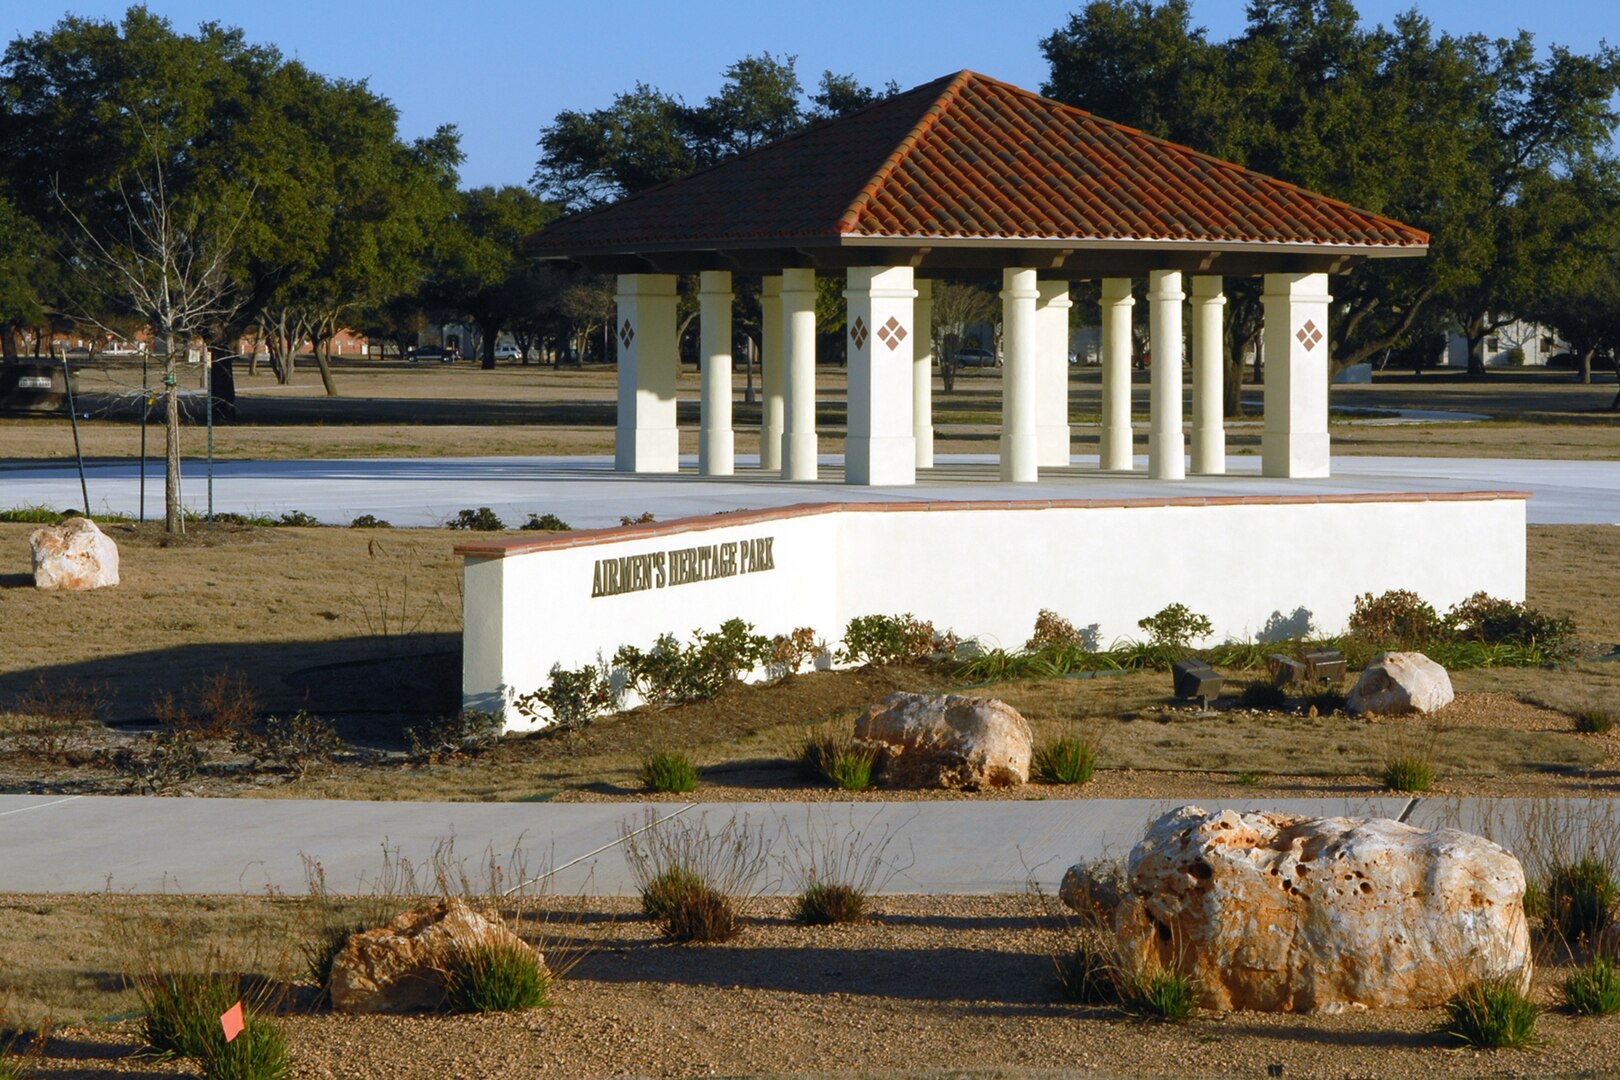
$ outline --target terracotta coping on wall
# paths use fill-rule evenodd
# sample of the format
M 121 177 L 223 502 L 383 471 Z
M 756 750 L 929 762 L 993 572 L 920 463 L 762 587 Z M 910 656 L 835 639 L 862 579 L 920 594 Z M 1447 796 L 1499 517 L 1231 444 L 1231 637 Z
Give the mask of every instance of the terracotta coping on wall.
M 865 502 L 806 503 L 771 509 L 731 511 L 654 523 L 554 533 L 546 536 L 468 541 L 454 545 L 453 553 L 469 558 L 501 558 L 541 551 L 574 548 L 834 513 L 971 511 L 976 510 L 1124 509 L 1176 507 L 1244 506 L 1528 500 L 1532 493 L 1522 491 L 1477 491 L 1414 493 L 1366 493 L 1331 495 L 1266 495 L 1115 499 Z

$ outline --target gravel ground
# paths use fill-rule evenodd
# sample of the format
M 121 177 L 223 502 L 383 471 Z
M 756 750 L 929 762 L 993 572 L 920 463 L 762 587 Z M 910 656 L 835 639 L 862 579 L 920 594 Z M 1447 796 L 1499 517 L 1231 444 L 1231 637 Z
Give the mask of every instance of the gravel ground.
M 1530 1050 L 1486 1052 L 1450 1049 L 1441 1034 L 1441 1010 L 1394 1010 L 1326 1016 L 1203 1013 L 1182 1026 L 1132 1020 L 1113 1009 L 1071 1005 L 1056 995 L 1049 957 L 1069 939 L 1026 898 L 880 898 L 874 920 L 857 927 L 805 928 L 788 922 L 782 902 L 757 902 L 743 936 L 719 946 L 668 946 L 623 901 L 588 900 L 583 912 L 556 922 L 552 940 L 590 948 L 563 982 L 555 1006 L 518 1015 L 355 1018 L 323 1014 L 287 1016 L 284 1022 L 298 1077 L 409 1080 L 498 1077 L 755 1076 L 1260 1076 L 1278 1064 L 1286 1077 L 1589 1076 L 1620 1063 L 1620 1019 L 1581 1020 L 1550 1007 L 1559 968 L 1538 973 L 1537 994 L 1549 1008 L 1537 1026 L 1540 1043 Z M 58 1031 L 38 1072 L 44 1077 L 190 1076 L 183 1068 L 140 1059 L 131 1023 Z

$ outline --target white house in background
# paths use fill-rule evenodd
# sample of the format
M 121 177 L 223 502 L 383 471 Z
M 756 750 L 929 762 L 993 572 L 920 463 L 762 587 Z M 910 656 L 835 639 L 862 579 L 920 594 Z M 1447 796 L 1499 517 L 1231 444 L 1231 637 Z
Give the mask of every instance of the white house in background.
M 1554 356 L 1570 351 L 1570 346 L 1547 327 L 1516 320 L 1488 335 L 1484 342 L 1484 361 L 1487 366 L 1546 366 Z M 1445 350 L 1439 362 L 1441 366 L 1466 368 L 1468 364 L 1468 342 L 1462 334 L 1454 331 L 1449 334 Z

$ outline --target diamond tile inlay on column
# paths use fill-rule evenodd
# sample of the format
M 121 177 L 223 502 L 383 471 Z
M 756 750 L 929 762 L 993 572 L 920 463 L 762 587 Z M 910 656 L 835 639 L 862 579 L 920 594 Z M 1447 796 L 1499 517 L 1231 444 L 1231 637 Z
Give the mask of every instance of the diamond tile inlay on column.
M 879 338 L 892 352 L 905 338 L 908 333 L 896 317 L 891 316 L 883 326 L 876 333 Z
M 1313 320 L 1308 320 L 1296 334 L 1296 338 L 1308 352 L 1313 350 L 1316 345 L 1322 340 L 1323 334 L 1315 325 Z
M 862 348 L 869 335 L 862 319 L 858 316 L 851 328 L 851 337 L 857 349 Z
M 634 331 L 629 320 L 627 318 L 621 327 L 619 335 L 622 347 L 628 349 L 635 336 Z

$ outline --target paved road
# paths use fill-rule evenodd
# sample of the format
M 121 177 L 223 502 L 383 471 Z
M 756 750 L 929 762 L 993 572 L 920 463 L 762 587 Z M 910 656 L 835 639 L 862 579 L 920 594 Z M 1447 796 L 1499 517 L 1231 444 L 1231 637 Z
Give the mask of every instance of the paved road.
M 305 890 L 304 855 L 320 861 L 331 888 L 364 893 L 383 869 L 385 847 L 421 867 L 429 863 L 435 847 L 453 838 L 455 854 L 476 871 L 492 852 L 509 866 L 516 860 L 558 894 L 621 895 L 634 891 L 619 845 L 624 832 L 670 816 L 719 828 L 737 814 L 773 839 L 773 851 L 784 852 L 813 835 L 843 840 L 854 827 L 870 842 L 890 835 L 888 855 L 902 866 L 883 891 L 918 894 L 997 894 L 1023 891 L 1031 880 L 1052 892 L 1068 866 L 1085 858 L 1127 854 L 1148 823 L 1179 803 L 1165 800 L 1058 800 L 825 804 L 568 804 L 387 802 L 113 797 L 0 796 L 0 893 L 88 893 L 109 889 L 131 893 L 262 894 L 267 888 L 297 895 Z M 1199 801 L 1206 809 L 1264 807 L 1308 814 L 1394 817 L 1424 826 L 1463 825 L 1495 836 L 1511 848 L 1528 833 L 1563 824 L 1577 838 L 1589 825 L 1609 833 L 1620 819 L 1615 803 L 1604 801 L 1416 800 L 1400 798 Z
M 1334 460 L 1335 477 L 1325 480 L 1278 480 L 1259 477 L 1259 459 L 1236 455 L 1229 460 L 1231 475 L 1172 482 L 1097 473 L 1095 457 L 1075 457 L 1069 469 L 1044 471 L 1041 483 L 1014 485 L 996 481 L 993 456 L 948 455 L 914 487 L 861 488 L 842 485 L 842 456 L 823 455 L 822 482 L 786 483 L 756 474 L 753 459 L 740 459 L 738 476 L 722 479 L 697 477 L 693 459 L 680 476 L 636 477 L 615 474 L 607 457 L 510 457 L 216 462 L 215 510 L 276 515 L 296 509 L 340 525 L 368 512 L 400 526 L 436 525 L 463 507 L 489 506 L 510 525 L 521 524 L 530 513 L 554 513 L 578 529 L 617 524 L 621 516 L 650 512 L 662 519 L 746 508 L 767 508 L 807 502 L 1022 498 L 1096 498 L 1514 489 L 1534 492 L 1528 516 L 1536 524 L 1620 524 L 1620 462 L 1427 458 L 1341 457 Z M 66 508 L 80 503 L 78 477 L 71 463 L 0 462 L 0 507 L 41 504 Z M 135 513 L 139 501 L 138 466 L 123 464 L 91 466 L 88 481 L 92 510 Z M 184 480 L 185 502 L 195 509 L 206 505 L 203 465 L 188 461 Z M 162 479 L 155 462 L 147 478 L 147 512 L 161 514 Z

